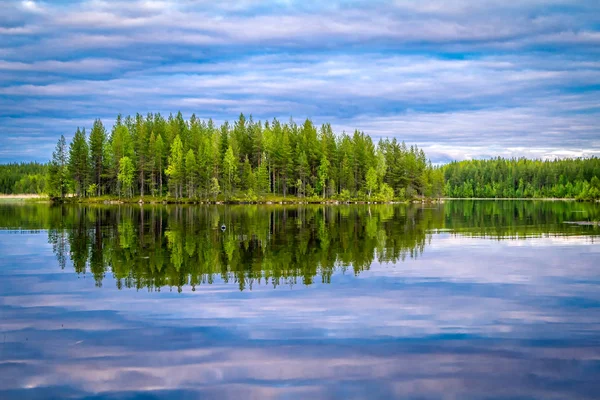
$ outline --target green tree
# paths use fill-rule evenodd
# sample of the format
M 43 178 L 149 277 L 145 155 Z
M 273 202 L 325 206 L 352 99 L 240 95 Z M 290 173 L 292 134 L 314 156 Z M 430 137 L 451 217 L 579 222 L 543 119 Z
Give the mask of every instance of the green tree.
M 263 195 L 270 192 L 270 175 L 267 166 L 266 154 L 262 152 L 261 161 L 258 167 L 257 174 L 257 187 L 260 194 Z
M 318 184 L 319 184 L 318 188 L 322 193 L 322 197 L 325 198 L 326 196 L 327 183 L 329 176 L 329 169 L 330 165 L 329 161 L 325 158 L 322 158 L 321 163 L 319 167 L 318 174 L 318 179 L 319 177 Z
M 106 141 L 106 131 L 100 119 L 95 119 L 89 138 L 90 146 L 89 144 L 92 167 L 92 183 L 96 183 L 97 191 L 96 195 L 101 195 L 103 183 L 102 179 L 104 167 L 104 148 Z
M 49 195 L 53 197 L 59 197 L 63 200 L 68 190 L 68 163 L 66 147 L 66 140 L 62 134 L 57 143 L 48 171 L 48 183 Z
M 133 193 L 132 190 L 132 186 L 134 178 L 135 171 L 134 166 L 132 160 L 126 156 L 121 158 L 119 162 L 120 166 L 118 177 L 119 183 L 120 181 L 120 186 L 123 190 L 126 197 L 132 197 Z
M 78 197 L 85 193 L 89 171 L 89 148 L 86 140 L 85 129 L 81 130 L 78 128 L 70 145 L 69 154 L 69 170 L 71 178 L 75 185 L 75 190 Z
M 188 197 L 194 197 L 195 195 L 196 176 L 197 172 L 196 159 L 195 155 L 192 149 L 189 149 L 186 155 L 185 162 L 185 168 L 187 183 L 187 193 Z
M 366 187 L 367 187 L 369 199 L 371 197 L 372 191 L 377 189 L 378 182 L 378 178 L 377 171 L 373 168 L 372 167 L 367 171 L 366 180 Z
M 165 147 L 163 139 L 161 135 L 158 135 L 156 139 L 155 149 L 155 153 L 154 155 L 156 168 L 159 181 L 159 195 L 162 196 L 164 195 L 163 186 L 163 164 L 164 166 L 163 157 Z
M 218 180 L 216 178 L 212 178 L 209 190 L 210 194 L 214 197 L 215 201 L 217 197 L 220 192 L 220 188 Z
M 231 144 L 227 149 L 223 160 L 223 164 L 227 178 L 227 188 L 229 195 L 234 189 L 233 180 L 237 171 L 237 160 L 234 155 L 233 150 Z
M 243 164 L 242 165 L 242 170 L 241 172 L 242 176 L 241 181 L 242 189 L 247 191 L 250 190 L 254 191 L 256 188 L 256 178 L 251 166 L 250 161 L 248 156 L 246 156 Z
M 174 190 L 175 198 L 183 197 L 182 190 L 182 183 L 184 175 L 183 144 L 178 134 L 175 138 L 171 147 L 171 152 L 169 156 L 168 166 L 166 172 L 170 179 L 169 181 Z

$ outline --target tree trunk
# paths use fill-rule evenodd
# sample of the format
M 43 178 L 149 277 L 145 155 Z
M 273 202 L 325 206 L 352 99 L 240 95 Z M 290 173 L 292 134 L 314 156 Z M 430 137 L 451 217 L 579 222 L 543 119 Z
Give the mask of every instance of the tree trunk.
M 144 195 L 144 172 L 142 168 L 140 171 L 140 194 L 142 198 Z

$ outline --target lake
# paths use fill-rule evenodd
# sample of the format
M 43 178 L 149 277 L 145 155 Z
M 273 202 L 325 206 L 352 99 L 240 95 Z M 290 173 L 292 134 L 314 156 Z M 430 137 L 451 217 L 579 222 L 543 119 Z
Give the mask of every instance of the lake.
M 52 206 L 41 204 L 0 204 L 0 399 L 92 398 L 97 399 L 211 398 L 220 399 L 386 399 L 390 398 L 597 399 L 600 393 L 600 227 L 564 223 L 600 220 L 600 204 L 534 201 L 448 201 L 444 204 L 303 206 Z

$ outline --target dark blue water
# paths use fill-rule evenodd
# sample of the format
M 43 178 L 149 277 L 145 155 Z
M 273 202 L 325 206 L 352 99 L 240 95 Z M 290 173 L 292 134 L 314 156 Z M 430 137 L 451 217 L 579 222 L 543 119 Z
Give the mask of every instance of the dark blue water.
M 386 399 L 390 398 L 591 399 L 600 398 L 600 248 L 597 228 L 562 223 L 567 220 L 588 220 L 598 212 L 597 206 L 571 204 L 518 206 L 513 203 L 493 207 L 474 202 L 459 205 L 365 207 L 296 209 L 292 208 L 174 208 L 146 209 L 86 208 L 55 210 L 45 206 L 1 206 L 0 257 L 0 399 L 92 398 L 105 399 L 201 398 L 230 399 Z M 226 221 L 227 231 L 214 229 Z

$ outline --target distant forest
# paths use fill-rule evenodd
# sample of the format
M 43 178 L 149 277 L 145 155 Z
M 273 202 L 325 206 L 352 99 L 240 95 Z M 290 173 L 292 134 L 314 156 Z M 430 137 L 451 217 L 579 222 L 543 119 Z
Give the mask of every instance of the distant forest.
M 564 159 L 548 161 L 521 159 L 507 159 L 499 158 L 487 160 L 473 160 L 450 163 L 444 167 L 445 184 L 444 193 L 446 197 L 471 198 L 572 198 L 583 200 L 589 200 L 600 199 L 600 158 L 593 157 L 582 159 Z
M 33 162 L 29 163 L 20 163 L 0 164 L 0 193 L 5 194 L 41 194 L 46 193 L 46 182 L 48 169 L 46 164 Z
M 420 197 L 533 198 L 552 197 L 591 200 L 600 198 L 600 158 L 552 160 L 502 159 L 461 161 L 434 167 L 420 148 L 384 138 L 375 144 L 371 137 L 356 129 L 352 134 L 335 134 L 328 123 L 317 127 L 309 118 L 299 125 L 292 121 L 282 123 L 276 119 L 264 122 L 256 121 L 241 114 L 233 124 L 226 122 L 217 127 L 212 120 L 200 120 L 194 115 L 186 121 L 180 112 L 165 119 L 159 113 L 124 117 L 118 116 L 111 131 L 107 131 L 101 120 L 97 119 L 88 135 L 85 129 L 77 129 L 70 144 L 61 135 L 51 161 L 45 165 L 36 163 L 0 165 L 0 193 L 47 193 L 53 197 L 62 197 L 68 194 L 79 196 L 115 196 L 122 197 L 147 196 L 202 199 L 255 201 L 275 196 L 321 199 L 386 201 L 411 199 Z

